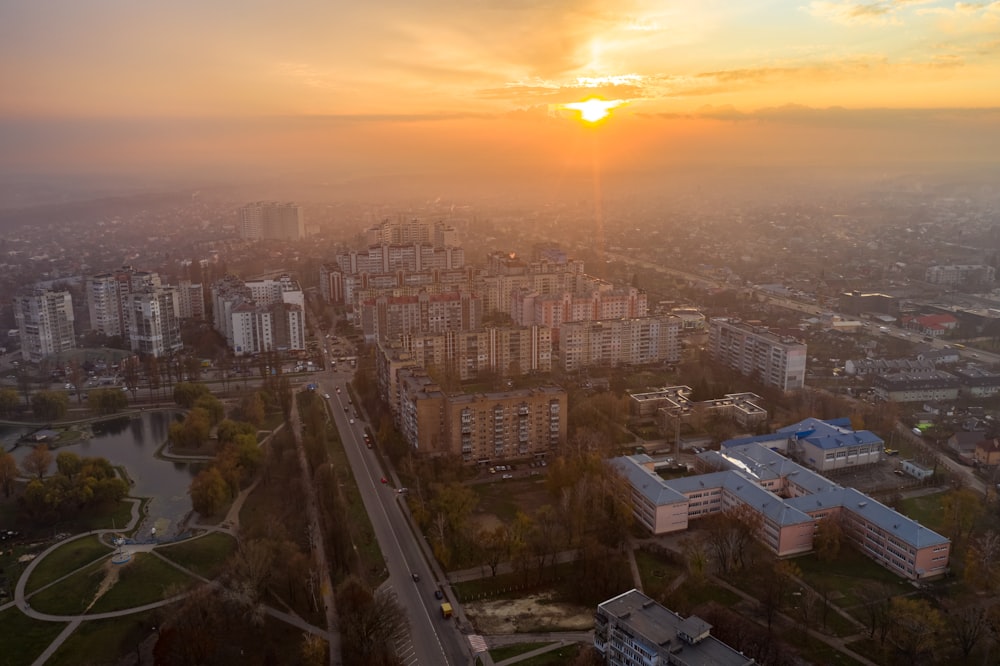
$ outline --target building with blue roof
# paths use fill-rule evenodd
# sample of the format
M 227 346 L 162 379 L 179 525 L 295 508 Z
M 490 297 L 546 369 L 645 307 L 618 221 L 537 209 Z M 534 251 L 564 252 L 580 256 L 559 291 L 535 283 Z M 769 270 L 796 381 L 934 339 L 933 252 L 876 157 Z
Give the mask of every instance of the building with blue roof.
M 769 444 L 775 441 L 764 436 L 727 441 L 719 451 L 708 451 L 698 455 L 698 469 L 706 473 L 665 481 L 654 472 L 654 460 L 645 454 L 612 459 L 611 463 L 629 483 L 632 508 L 637 520 L 655 535 L 686 530 L 690 521 L 715 513 L 749 507 L 762 518 L 758 538 L 779 557 L 811 552 L 818 521 L 839 520 L 844 533 L 865 555 L 902 577 L 914 580 L 937 577 L 947 572 L 950 555 L 950 540 L 853 488 L 846 488 L 782 455 Z M 792 443 L 792 450 L 801 451 L 802 441 L 819 450 L 837 452 L 846 447 L 881 446 L 881 440 L 866 431 L 852 432 L 847 420 L 825 421 L 811 418 L 777 432 Z

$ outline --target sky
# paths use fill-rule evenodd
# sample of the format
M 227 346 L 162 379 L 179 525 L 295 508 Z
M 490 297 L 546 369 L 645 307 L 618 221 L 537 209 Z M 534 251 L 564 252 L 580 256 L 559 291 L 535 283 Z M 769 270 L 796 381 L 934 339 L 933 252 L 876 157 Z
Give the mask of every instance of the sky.
M 0 168 L 9 173 L 65 169 L 119 169 L 140 166 L 326 166 L 346 170 L 475 168 L 481 171 L 590 168 L 597 159 L 608 169 L 705 162 L 745 163 L 990 162 L 1000 156 L 1000 1 L 886 0 L 595 1 L 547 0 L 375 0 L 353 3 L 322 0 L 0 0 Z M 621 101 L 608 118 L 591 126 L 565 105 L 594 97 Z

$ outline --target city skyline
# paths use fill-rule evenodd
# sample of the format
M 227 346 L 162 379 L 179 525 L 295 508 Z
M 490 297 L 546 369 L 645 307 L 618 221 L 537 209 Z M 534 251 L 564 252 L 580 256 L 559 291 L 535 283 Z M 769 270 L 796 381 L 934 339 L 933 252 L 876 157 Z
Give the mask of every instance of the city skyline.
M 655 168 L 696 160 L 728 164 L 992 162 L 1000 150 L 1000 3 L 857 1 L 765 2 L 688 6 L 672 3 L 634 2 L 610 8 L 593 3 L 491 3 L 452 7 L 442 2 L 336 7 L 308 0 L 246 7 L 233 3 L 149 5 L 105 0 L 95 3 L 21 4 L 0 8 L 0 78 L 9 92 L 0 103 L 0 168 L 4 171 L 113 171 L 137 164 L 150 169 L 208 166 L 332 167 L 356 172 L 395 170 L 454 171 L 456 162 L 483 172 L 554 172 L 587 170 L 598 151 L 604 169 Z M 596 97 L 617 104 L 596 134 L 568 106 Z

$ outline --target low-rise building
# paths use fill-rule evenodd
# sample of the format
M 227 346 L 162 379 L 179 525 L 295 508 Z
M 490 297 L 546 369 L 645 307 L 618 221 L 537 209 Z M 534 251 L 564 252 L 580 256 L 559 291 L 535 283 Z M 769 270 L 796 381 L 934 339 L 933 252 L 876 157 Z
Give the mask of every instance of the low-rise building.
M 598 604 L 595 616 L 594 646 L 603 656 L 607 666 L 664 666 L 671 664 L 679 666 L 701 664 L 716 666 L 753 666 L 756 662 L 711 635 L 712 626 L 697 616 L 683 617 L 659 604 L 643 593 L 634 589 Z
M 661 422 L 661 427 L 668 428 L 677 422 L 692 423 L 701 418 L 721 417 L 731 420 L 741 427 L 752 428 L 767 420 L 767 412 L 762 406 L 764 398 L 751 392 L 727 394 L 721 398 L 704 401 L 691 401 L 690 396 L 693 391 L 689 386 L 671 386 L 648 392 L 632 394 L 628 397 L 632 414 L 642 417 L 656 416 Z
M 991 467 L 1000 464 L 1000 442 L 995 438 L 981 440 L 977 443 L 974 450 L 974 459 L 977 464 L 984 466 Z
M 934 470 L 925 466 L 914 460 L 910 459 L 901 460 L 901 468 L 903 472 L 921 481 L 931 478 L 934 474 Z
M 686 530 L 690 520 L 741 507 L 751 510 L 760 517 L 759 540 L 780 557 L 811 552 L 817 522 L 824 519 L 839 520 L 845 533 L 863 553 L 899 576 L 914 580 L 936 577 L 946 573 L 950 554 L 950 540 L 856 490 L 843 487 L 787 458 L 771 448 L 770 442 L 790 439 L 789 433 L 777 433 L 769 440 L 766 435 L 754 439 L 759 441 L 734 440 L 724 443 L 720 451 L 709 451 L 699 454 L 699 468 L 715 471 L 666 481 L 655 473 L 653 460 L 646 454 L 616 458 L 610 462 L 628 482 L 630 502 L 636 521 L 655 535 Z
M 873 390 L 878 399 L 899 402 L 947 401 L 957 399 L 959 394 L 960 382 L 957 376 L 942 370 L 935 370 L 931 372 L 904 372 L 876 376 L 873 382 Z
M 988 397 L 1000 392 L 1000 374 L 988 368 L 976 365 L 970 365 L 965 367 L 952 369 L 952 373 L 957 376 L 960 383 L 959 390 L 960 394 L 975 398 Z

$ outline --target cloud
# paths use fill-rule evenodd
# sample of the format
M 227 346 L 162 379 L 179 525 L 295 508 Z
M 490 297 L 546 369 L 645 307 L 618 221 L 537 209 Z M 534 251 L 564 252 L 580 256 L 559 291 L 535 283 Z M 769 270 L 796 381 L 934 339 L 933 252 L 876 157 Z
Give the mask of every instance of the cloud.
M 930 0 L 871 0 L 867 2 L 856 0 L 813 0 L 805 9 L 813 16 L 843 24 L 876 24 L 880 25 L 900 23 L 899 15 L 902 10 L 908 7 L 925 3 Z
M 906 125 L 950 125 L 957 121 L 982 123 L 994 127 L 1000 127 L 1000 108 L 911 108 L 907 109 L 873 108 L 854 109 L 841 107 L 816 108 L 800 105 L 789 104 L 777 107 L 770 107 L 749 111 L 742 111 L 730 105 L 715 106 L 707 105 L 694 112 L 685 114 L 669 113 L 644 115 L 668 119 L 705 119 L 737 123 L 751 122 L 790 125 L 804 125 L 828 128 L 840 127 L 858 128 L 889 129 Z

